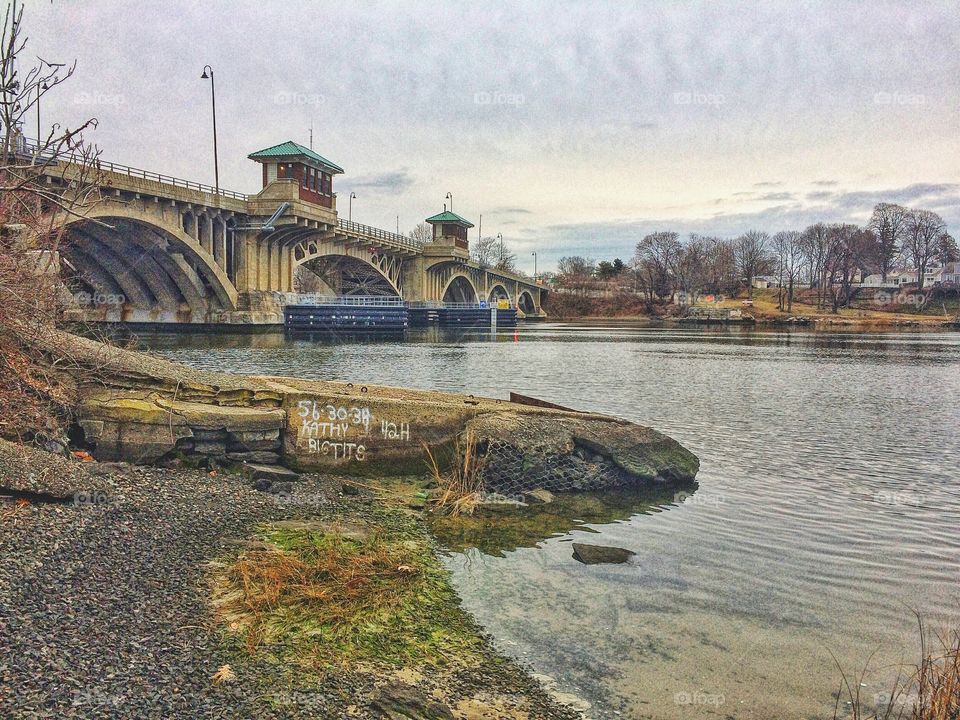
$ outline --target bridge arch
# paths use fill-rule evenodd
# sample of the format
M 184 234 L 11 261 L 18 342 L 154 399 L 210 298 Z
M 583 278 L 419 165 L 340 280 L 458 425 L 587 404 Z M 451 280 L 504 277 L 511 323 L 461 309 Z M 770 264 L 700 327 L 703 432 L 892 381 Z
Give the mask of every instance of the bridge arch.
M 444 302 L 473 303 L 479 303 L 479 297 L 476 288 L 471 280 L 467 275 L 458 273 L 451 278 L 445 287 L 441 299 Z
M 320 293 L 349 296 L 402 296 L 402 259 L 387 253 L 377 252 L 368 246 L 350 246 L 335 242 L 332 233 L 315 231 L 300 235 L 292 246 L 292 259 L 294 267 L 308 270 L 321 281 Z
M 312 255 L 294 256 L 296 265 L 312 272 L 330 292 L 338 296 L 360 296 L 399 297 L 401 293 L 399 288 L 391 278 L 374 262 L 346 254 L 318 252 Z
M 501 283 L 495 283 L 491 289 L 488 298 L 488 302 L 494 303 L 500 300 L 510 300 L 510 294 L 505 286 Z
M 536 314 L 537 310 L 535 301 L 532 294 L 527 290 L 522 290 L 518 295 L 516 304 L 518 309 L 526 315 L 529 314 Z
M 78 289 L 78 310 L 85 319 L 122 320 L 134 322 L 217 322 L 221 312 L 237 309 L 237 291 L 224 270 L 209 252 L 183 229 L 189 220 L 178 216 L 172 222 L 162 217 L 144 217 L 145 213 L 129 206 L 107 203 L 85 217 L 73 220 L 65 225 L 65 241 L 61 249 L 62 269 L 72 285 Z

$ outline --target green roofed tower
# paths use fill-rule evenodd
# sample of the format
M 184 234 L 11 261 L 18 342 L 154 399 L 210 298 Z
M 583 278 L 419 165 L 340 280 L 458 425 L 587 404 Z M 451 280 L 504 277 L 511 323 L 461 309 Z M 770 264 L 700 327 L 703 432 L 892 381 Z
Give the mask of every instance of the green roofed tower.
M 445 208 L 443 212 L 428 218 L 424 221 L 431 225 L 433 229 L 433 245 L 450 246 L 469 252 L 469 245 L 467 237 L 468 229 L 475 226 L 468 220 Z
M 300 200 L 333 209 L 335 205 L 335 196 L 332 185 L 332 175 L 344 173 L 343 169 L 312 150 L 292 141 L 289 141 L 251 153 L 247 157 L 263 165 L 263 188 L 277 181 L 297 182 L 299 189 Z

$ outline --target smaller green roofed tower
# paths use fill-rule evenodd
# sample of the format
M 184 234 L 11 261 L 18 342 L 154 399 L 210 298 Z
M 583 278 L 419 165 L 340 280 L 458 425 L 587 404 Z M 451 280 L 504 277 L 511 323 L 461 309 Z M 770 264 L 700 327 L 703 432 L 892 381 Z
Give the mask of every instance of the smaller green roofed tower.
M 431 225 L 433 229 L 433 244 L 438 245 L 452 246 L 469 252 L 469 245 L 467 237 L 468 229 L 475 227 L 471 222 L 449 210 L 444 209 L 443 212 L 428 218 L 424 221 Z

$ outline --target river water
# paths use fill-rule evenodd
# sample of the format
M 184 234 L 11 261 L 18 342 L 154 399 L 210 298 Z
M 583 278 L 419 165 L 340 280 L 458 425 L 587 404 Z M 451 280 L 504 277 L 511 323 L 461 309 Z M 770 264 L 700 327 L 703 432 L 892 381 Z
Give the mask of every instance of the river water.
M 607 412 L 653 427 L 676 438 L 702 459 L 697 489 L 688 495 L 659 497 L 606 517 L 588 515 L 580 526 L 562 525 L 555 536 L 525 543 L 453 551 L 448 561 L 466 605 L 495 637 L 499 647 L 590 703 L 592 718 L 831 718 L 842 667 L 867 703 L 887 692 L 900 664 L 918 659 L 917 610 L 931 627 L 940 628 L 960 617 L 960 334 L 926 332 L 887 334 L 672 329 L 544 323 L 497 335 L 481 331 L 447 335 L 428 332 L 400 341 L 311 341 L 281 336 L 143 335 L 144 344 L 177 361 L 211 369 L 399 385 L 505 397 L 510 390 L 579 408 Z M 626 565 L 582 565 L 572 558 L 570 540 L 619 546 L 637 553 Z

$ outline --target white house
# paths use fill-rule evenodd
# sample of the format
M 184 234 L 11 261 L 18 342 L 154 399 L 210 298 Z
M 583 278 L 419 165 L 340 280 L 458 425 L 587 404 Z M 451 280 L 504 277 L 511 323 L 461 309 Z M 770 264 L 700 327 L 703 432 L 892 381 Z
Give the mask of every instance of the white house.
M 960 262 L 951 262 L 953 263 L 948 263 L 943 267 L 941 277 L 941 282 L 944 283 L 960 284 Z
M 939 267 L 934 268 L 927 268 L 924 273 L 924 287 L 931 287 L 942 282 L 942 278 L 943 268 Z

